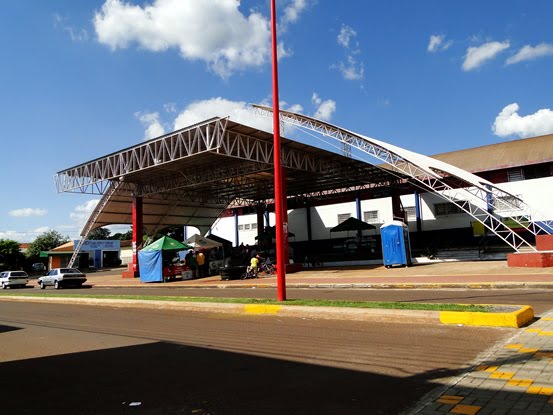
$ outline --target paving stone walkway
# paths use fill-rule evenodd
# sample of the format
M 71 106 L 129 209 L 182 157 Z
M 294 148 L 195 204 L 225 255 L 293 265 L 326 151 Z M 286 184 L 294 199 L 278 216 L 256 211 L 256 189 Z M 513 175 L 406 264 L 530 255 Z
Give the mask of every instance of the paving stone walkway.
M 523 328 L 504 345 L 495 349 L 493 353 L 479 365 L 472 368 L 445 388 L 441 389 L 439 394 L 434 393 L 425 397 L 418 407 L 407 414 L 412 415 L 462 414 L 471 415 L 553 415 L 553 310 L 542 315 L 535 323 Z

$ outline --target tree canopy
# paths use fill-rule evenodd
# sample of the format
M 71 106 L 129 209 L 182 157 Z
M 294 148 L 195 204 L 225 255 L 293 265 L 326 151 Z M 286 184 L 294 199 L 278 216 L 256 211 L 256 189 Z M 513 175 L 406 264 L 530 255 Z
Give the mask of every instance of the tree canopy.
M 47 251 L 52 249 L 65 243 L 70 241 L 70 238 L 67 236 L 63 236 L 58 232 L 54 230 L 50 230 L 38 236 L 29 246 L 26 252 L 26 255 L 28 258 L 39 257 L 41 251 Z
M 104 240 L 113 239 L 109 237 L 111 233 L 109 229 L 105 228 L 97 228 L 90 232 L 87 237 L 88 240 Z
M 5 239 L 0 239 L 0 263 L 1 263 L 9 267 L 13 267 L 18 265 L 21 255 L 19 242 L 13 240 Z

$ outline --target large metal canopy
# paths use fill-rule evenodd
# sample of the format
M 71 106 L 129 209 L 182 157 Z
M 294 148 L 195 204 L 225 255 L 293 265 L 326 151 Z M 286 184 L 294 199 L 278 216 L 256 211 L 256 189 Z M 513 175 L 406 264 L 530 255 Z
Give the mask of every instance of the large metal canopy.
M 206 231 L 226 208 L 234 206 L 271 204 L 274 198 L 273 175 L 273 134 L 224 118 L 216 117 L 205 121 L 59 172 L 54 176 L 58 192 L 71 192 L 103 195 L 80 235 L 85 236 L 90 230 L 107 225 L 132 223 L 132 197 L 141 197 L 143 201 L 143 224 L 149 233 L 170 226 L 190 225 Z M 282 138 L 282 164 L 285 172 L 287 196 L 304 198 L 323 197 L 345 191 L 355 191 L 393 186 L 404 180 L 404 175 L 308 145 Z
M 520 198 L 507 192 L 488 181 L 464 170 L 444 162 L 407 150 L 308 116 L 288 111 L 280 111 L 280 120 L 302 129 L 310 130 L 335 140 L 341 144 L 344 152 L 351 154 L 352 148 L 383 161 L 390 166 L 393 171 L 400 172 L 410 178 L 411 182 L 424 190 L 433 192 L 471 216 L 517 251 L 524 247 L 534 251 L 537 249 L 506 225 L 503 218 L 507 217 L 522 228 L 535 235 L 542 233 L 549 233 L 551 228 L 550 221 L 543 222 L 538 219 L 540 215 Z M 272 108 L 259 105 L 253 105 L 260 113 L 272 116 Z M 495 212 L 500 209 L 506 211 L 502 216 Z

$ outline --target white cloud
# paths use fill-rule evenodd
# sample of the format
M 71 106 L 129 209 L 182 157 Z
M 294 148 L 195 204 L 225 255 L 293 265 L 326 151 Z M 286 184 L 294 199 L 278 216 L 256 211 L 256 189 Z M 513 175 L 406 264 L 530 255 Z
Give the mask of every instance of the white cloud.
M 9 212 L 9 215 L 13 217 L 24 217 L 39 216 L 43 216 L 47 214 L 47 210 L 38 208 L 22 208 L 20 209 L 16 209 Z
M 355 56 L 361 53 L 358 43 L 356 42 L 354 51 L 350 49 L 350 45 L 353 39 L 357 36 L 357 32 L 352 28 L 346 25 L 342 25 L 340 32 L 337 37 L 337 42 L 347 51 L 346 62 L 341 61 L 336 64 L 331 66 L 331 68 L 337 68 L 341 73 L 344 79 L 349 80 L 359 80 L 363 78 L 364 74 L 364 64 L 356 59 Z
M 153 52 L 162 52 L 172 48 L 177 48 L 184 59 L 205 61 L 212 71 L 221 77 L 226 78 L 236 71 L 251 68 L 257 68 L 266 63 L 270 55 L 270 23 L 262 14 L 251 11 L 247 17 L 239 11 L 240 0 L 211 0 L 193 1 L 171 0 L 156 0 L 143 6 L 129 4 L 121 0 L 106 0 L 100 11 L 95 13 L 93 21 L 99 42 L 108 46 L 113 50 L 125 48 L 134 43 L 140 47 Z M 292 6 L 292 10 L 300 11 L 301 2 L 296 1 Z
M 273 133 L 273 125 L 272 118 L 260 115 L 254 112 L 249 104 L 243 101 L 232 101 L 219 97 L 194 102 L 187 106 L 176 118 L 174 122 L 174 129 L 180 129 L 216 116 L 225 117 L 229 116 L 231 120 L 265 131 Z M 330 120 L 336 108 L 336 102 L 329 99 L 323 101 L 316 92 L 312 97 L 312 102 L 316 107 L 314 117 L 325 120 Z M 281 109 L 303 114 L 304 108 L 299 104 L 289 104 L 282 100 L 279 104 Z M 268 100 L 264 100 L 260 105 L 273 106 Z M 286 126 L 290 133 L 293 129 L 293 126 Z
M 70 219 L 74 221 L 79 230 L 83 228 L 94 209 L 98 203 L 100 199 L 93 199 L 75 207 L 73 212 L 70 213 Z
M 42 234 L 51 230 L 51 228 L 47 227 L 41 227 L 26 231 L 16 231 L 10 230 L 4 231 L 0 231 L 0 239 L 7 239 L 16 241 L 22 243 L 26 243 L 34 241 L 38 236 Z
M 304 112 L 303 111 L 303 107 L 299 104 L 295 104 L 289 107 L 290 108 L 285 108 L 285 106 L 281 106 L 280 108 L 285 109 L 291 112 L 300 113 Z
M 329 99 L 323 101 L 317 93 L 313 93 L 312 98 L 312 103 L 318 107 L 313 117 L 325 121 L 330 121 L 336 109 L 336 101 Z
M 307 6 L 307 0 L 292 0 L 290 4 L 286 6 L 283 13 L 282 24 L 286 26 L 291 23 L 295 23 L 299 18 L 300 14 L 304 11 Z
M 345 80 L 359 80 L 363 78 L 364 74 L 364 65 L 362 62 L 358 62 L 352 55 L 347 55 L 347 63 L 341 62 L 340 61 L 337 66 Z
M 546 56 L 553 55 L 553 44 L 543 43 L 534 46 L 526 45 L 519 50 L 516 54 L 508 58 L 506 62 L 508 66 L 509 65 L 529 60 L 534 60 Z
M 174 113 L 177 111 L 176 104 L 172 102 L 164 104 L 164 110 L 169 113 Z
M 445 35 L 431 35 L 430 38 L 429 43 L 427 47 L 427 51 L 432 53 L 446 50 L 451 46 L 453 42 L 451 41 L 445 41 Z
M 67 24 L 68 18 L 62 16 L 58 14 L 53 14 L 54 22 L 55 27 L 59 28 L 64 31 L 68 33 L 72 41 L 81 42 L 87 41 L 89 38 L 88 32 L 84 29 L 77 29 Z
M 165 129 L 159 120 L 159 113 L 155 112 L 151 113 L 146 113 L 138 112 L 134 114 L 146 128 L 144 138 L 142 139 L 147 140 L 158 137 L 165 134 Z
M 352 37 L 356 37 L 357 36 L 357 32 L 352 28 L 346 25 L 342 25 L 340 32 L 338 35 L 337 40 L 339 44 L 346 48 L 349 48 L 349 44 Z
M 465 71 L 469 71 L 475 69 L 479 67 L 488 61 L 496 57 L 497 54 L 510 47 L 509 41 L 499 42 L 495 41 L 493 42 L 489 42 L 477 47 L 469 47 L 465 56 L 465 59 L 461 68 Z
M 550 109 L 541 109 L 533 114 L 522 116 L 518 114 L 519 107 L 517 103 L 512 103 L 503 108 L 496 118 L 492 130 L 494 134 L 503 137 L 515 136 L 522 137 L 529 137 L 549 134 L 553 133 L 553 111 Z
M 187 106 L 176 118 L 174 122 L 174 126 L 175 130 L 197 123 L 216 116 L 225 117 L 229 116 L 234 121 L 255 127 L 265 131 L 272 132 L 272 118 L 261 116 L 254 113 L 248 103 L 241 101 L 232 101 L 219 97 L 209 99 L 194 102 Z

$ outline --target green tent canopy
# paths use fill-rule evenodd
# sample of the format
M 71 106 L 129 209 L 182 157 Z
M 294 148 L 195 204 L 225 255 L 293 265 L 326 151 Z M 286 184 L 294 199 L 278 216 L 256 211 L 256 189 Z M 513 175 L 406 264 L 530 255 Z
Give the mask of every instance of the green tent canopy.
M 176 240 L 166 236 L 164 236 L 159 239 L 153 242 L 147 246 L 142 249 L 145 251 L 171 251 L 169 250 L 177 251 L 184 250 L 193 248 L 189 245 L 186 245 Z

